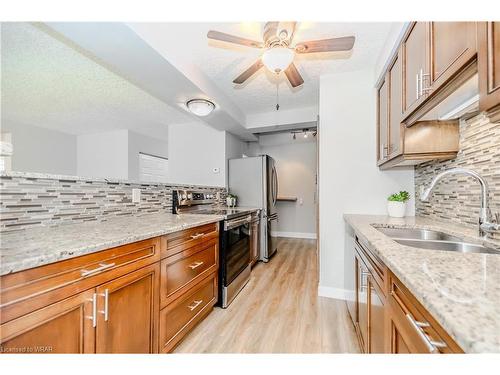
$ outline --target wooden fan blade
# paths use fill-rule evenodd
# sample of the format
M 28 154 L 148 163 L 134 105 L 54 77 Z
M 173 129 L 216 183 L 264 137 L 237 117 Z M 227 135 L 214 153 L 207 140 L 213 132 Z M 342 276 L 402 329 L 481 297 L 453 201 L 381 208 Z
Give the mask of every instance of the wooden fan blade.
M 233 83 L 240 84 L 244 83 L 244 82 L 260 69 L 263 65 L 262 61 L 263 60 L 259 59 L 257 61 L 241 74 L 235 79 L 234 78 Z
M 289 81 L 293 88 L 301 85 L 305 82 L 304 81 L 293 62 L 289 65 L 289 67 L 285 70 L 285 74 Z
M 303 42 L 300 42 L 295 48 L 296 53 L 314 53 L 318 52 L 341 51 L 347 51 L 352 49 L 355 41 L 355 36 L 349 36 L 347 37 L 343 37 Z
M 239 37 L 221 32 L 212 30 L 207 33 L 207 38 L 212 39 L 242 45 L 255 48 L 262 48 L 263 44 L 260 42 L 244 38 Z

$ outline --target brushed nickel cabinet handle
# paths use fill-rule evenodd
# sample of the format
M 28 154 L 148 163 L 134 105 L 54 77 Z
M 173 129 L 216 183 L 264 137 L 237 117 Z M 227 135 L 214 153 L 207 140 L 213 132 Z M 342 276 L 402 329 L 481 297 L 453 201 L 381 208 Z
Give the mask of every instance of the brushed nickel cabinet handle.
M 86 318 L 93 320 L 92 321 L 92 327 L 95 328 L 97 323 L 97 297 L 96 293 L 93 293 L 93 297 L 88 301 L 92 302 L 92 315 Z
M 98 268 L 91 270 L 84 270 L 86 269 L 81 270 L 81 276 L 84 277 L 92 275 L 105 270 L 114 266 L 115 266 L 115 263 L 110 263 L 108 264 L 104 263 L 100 263 Z
M 203 236 L 204 236 L 205 233 L 201 233 L 199 234 L 195 234 L 190 236 L 192 240 L 193 239 L 197 239 Z
M 414 329 L 427 347 L 430 353 L 434 353 L 438 351 L 438 348 L 444 348 L 448 346 L 444 342 L 432 340 L 425 332 L 423 328 L 431 326 L 428 322 L 420 322 L 415 320 L 410 314 L 406 314 L 406 317 Z
M 200 262 L 195 262 L 189 265 L 188 267 L 192 269 L 193 270 L 200 266 L 204 264 L 204 262 L 202 261 L 198 261 Z
M 418 72 L 416 75 L 416 99 L 419 99 L 420 95 L 420 80 Z
M 204 300 L 199 300 L 197 301 L 195 300 L 193 305 L 191 305 L 187 306 L 190 311 L 192 311 L 198 307 L 203 301 Z
M 105 288 L 105 292 L 99 295 L 104 297 L 104 310 L 100 310 L 99 312 L 103 314 L 104 314 L 104 320 L 107 321 L 108 321 L 109 317 L 109 290 Z

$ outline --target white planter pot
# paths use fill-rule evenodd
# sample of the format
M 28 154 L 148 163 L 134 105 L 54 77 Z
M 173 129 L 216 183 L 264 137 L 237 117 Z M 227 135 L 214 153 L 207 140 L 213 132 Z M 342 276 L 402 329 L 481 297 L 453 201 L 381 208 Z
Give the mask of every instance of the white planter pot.
M 388 201 L 388 207 L 387 205 L 388 213 L 389 217 L 394 217 L 401 218 L 405 216 L 406 206 L 406 202 L 402 202 Z

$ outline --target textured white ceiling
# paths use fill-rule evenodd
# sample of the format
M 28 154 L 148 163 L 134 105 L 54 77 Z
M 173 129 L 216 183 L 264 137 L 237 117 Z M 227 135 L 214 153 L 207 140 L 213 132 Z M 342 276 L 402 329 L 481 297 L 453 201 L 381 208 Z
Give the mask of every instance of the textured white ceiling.
M 278 83 L 281 108 L 288 109 L 318 105 L 319 85 L 319 76 L 325 74 L 352 71 L 374 66 L 390 31 L 391 23 L 315 23 L 305 22 L 299 23 L 293 42 L 353 35 L 357 38 L 352 53 L 327 53 L 296 56 L 295 62 L 305 81 L 304 86 L 293 89 L 283 75 L 278 80 L 264 68 L 257 73 L 244 84 L 239 86 L 233 84 L 232 80 L 249 66 L 262 54 L 262 50 L 233 45 L 227 43 L 208 41 L 206 37 L 207 30 L 213 29 L 256 40 L 262 40 L 262 30 L 265 23 L 181 23 L 157 24 L 165 44 L 175 52 L 177 57 L 187 60 L 196 65 L 216 83 L 247 114 L 273 111 L 276 103 L 276 83 Z
M 189 118 L 178 110 L 171 107 L 63 43 L 28 23 L 2 23 L 2 49 L 1 53 L 2 73 L 1 91 L 2 109 L 2 121 L 10 120 L 53 129 L 72 134 L 83 134 L 118 129 L 127 129 L 159 138 L 166 138 L 168 124 L 190 122 Z

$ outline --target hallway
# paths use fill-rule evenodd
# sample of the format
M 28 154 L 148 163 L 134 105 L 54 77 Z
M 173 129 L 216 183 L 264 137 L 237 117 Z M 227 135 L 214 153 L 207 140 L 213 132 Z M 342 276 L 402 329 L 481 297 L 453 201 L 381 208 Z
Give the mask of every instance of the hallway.
M 244 289 L 227 309 L 216 308 L 201 324 L 196 327 L 176 349 L 175 353 L 344 353 L 358 353 L 359 349 L 354 329 L 347 312 L 344 301 L 336 300 L 317 296 L 318 276 L 317 267 L 316 240 L 280 238 L 276 256 L 267 264 L 260 263 L 253 269 L 251 279 Z

